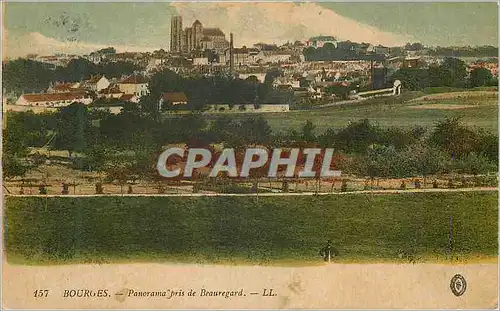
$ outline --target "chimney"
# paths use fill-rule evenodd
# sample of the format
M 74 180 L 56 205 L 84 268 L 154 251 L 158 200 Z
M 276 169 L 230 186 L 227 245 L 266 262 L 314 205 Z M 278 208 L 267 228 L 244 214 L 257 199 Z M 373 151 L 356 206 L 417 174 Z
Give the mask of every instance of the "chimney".
M 233 33 L 230 33 L 230 48 L 229 46 L 230 52 L 230 72 L 232 75 L 233 71 L 234 65 L 233 46 Z

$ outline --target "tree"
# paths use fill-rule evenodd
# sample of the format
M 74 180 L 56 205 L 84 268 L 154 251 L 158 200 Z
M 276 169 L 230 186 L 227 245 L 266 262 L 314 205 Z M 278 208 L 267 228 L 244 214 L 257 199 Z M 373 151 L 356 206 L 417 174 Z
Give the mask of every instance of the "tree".
M 71 81 L 71 82 L 84 80 L 89 78 L 93 75 L 95 75 L 99 73 L 97 69 L 97 65 L 83 58 L 77 58 L 70 61 L 66 67 L 57 67 L 55 71 L 55 75 L 56 81 Z
M 314 133 L 315 126 L 313 124 L 310 120 L 307 120 L 302 129 L 302 139 L 306 142 L 315 142 L 316 140 L 316 136 Z
M 341 85 L 331 85 L 333 86 L 329 86 L 325 89 L 325 93 L 329 95 L 333 94 L 344 100 L 345 100 L 348 98 L 350 91 L 349 87 Z
M 8 111 L 6 118 L 6 122 L 7 126 L 3 134 L 3 153 L 19 157 L 25 157 L 28 153 L 28 134 L 25 128 L 24 117 L 25 113 L 20 113 Z
M 267 121 L 260 114 L 259 116 L 247 118 L 241 121 L 238 133 L 243 140 L 246 144 L 268 144 L 271 140 L 271 129 Z
M 429 70 L 417 68 L 401 68 L 395 72 L 391 78 L 393 81 L 397 80 L 401 81 L 404 89 L 415 91 L 416 90 L 420 90 L 429 86 L 430 81 L 429 78 Z
M 227 116 L 220 116 L 213 122 L 211 124 L 209 131 L 213 142 L 222 142 L 231 140 L 238 130 L 238 124 L 231 119 Z
M 365 153 L 368 147 L 373 144 L 379 141 L 380 133 L 380 129 L 378 126 L 374 125 L 367 119 L 364 119 L 357 122 L 352 122 L 346 127 L 338 131 L 335 138 L 336 146 L 339 151 L 341 150 L 350 153 L 357 153 L 361 154 Z
M 3 86 L 8 92 L 12 92 L 19 96 L 22 93 L 31 93 L 44 91 L 49 87 L 50 82 L 54 80 L 54 72 L 50 69 L 48 65 L 40 62 L 24 59 L 18 59 L 9 61 L 2 65 L 3 77 Z
M 168 92 L 183 92 L 185 87 L 185 83 L 182 77 L 172 71 L 168 69 L 164 69 L 153 74 L 149 82 L 148 88 L 152 99 L 158 102 L 163 94 L 163 93 Z
M 258 83 L 259 83 L 259 82 L 258 78 L 255 75 L 251 75 L 247 77 L 246 80 L 247 82 Z
M 439 149 L 424 142 L 420 142 L 413 145 L 407 147 L 403 154 L 404 157 L 408 159 L 415 173 L 420 175 L 424 177 L 424 185 L 425 183 L 426 176 L 436 174 L 440 174 L 446 167 L 449 161 L 449 157 L 447 155 L 444 151 Z
M 429 138 L 430 143 L 443 149 L 449 152 L 451 158 L 459 158 L 466 155 L 471 152 L 476 151 L 480 140 L 478 134 L 470 129 L 462 125 L 459 118 L 449 118 L 445 120 L 437 123 Z
M 84 150 L 85 157 L 83 163 L 82 168 L 91 172 L 100 171 L 104 170 L 106 162 L 108 155 L 108 153 L 104 146 L 99 144 L 92 144 Z
M 264 84 L 271 85 L 276 78 L 282 76 L 283 74 L 283 73 L 280 69 L 276 68 L 272 68 L 266 73 L 264 81 Z
M 466 83 L 467 72 L 467 68 L 465 62 L 457 58 L 446 58 L 442 64 L 438 67 L 433 67 L 429 68 L 430 82 L 431 86 L 463 87 Z
M 458 172 L 464 174 L 469 173 L 475 175 L 487 173 L 497 172 L 498 170 L 497 166 L 489 161 L 485 156 L 479 155 L 475 153 L 470 153 L 458 161 L 454 162 L 454 169 L 458 170 Z
M 57 115 L 57 127 L 56 131 L 57 133 L 55 144 L 57 148 L 67 150 L 70 156 L 75 151 L 82 151 L 86 147 L 85 134 L 89 127 L 88 111 L 86 106 L 82 103 L 75 102 L 68 106 L 62 108 Z
M 96 73 L 105 75 L 108 78 L 119 78 L 125 75 L 129 75 L 140 69 L 136 64 L 130 62 L 122 61 L 115 62 L 108 62 L 101 64 L 99 64 L 97 68 L 95 68 Z
M 471 71 L 470 76 L 470 83 L 472 87 L 478 87 L 483 86 L 490 85 L 492 80 L 493 80 L 493 77 L 491 73 L 488 69 L 484 68 L 476 68 Z
M 418 51 L 423 49 L 425 47 L 420 43 L 416 43 L 410 44 L 412 43 L 407 43 L 405 46 L 405 50 L 410 51 Z
M 23 162 L 14 156 L 10 154 L 4 154 L 2 163 L 3 169 L 3 173 L 4 177 L 8 179 L 13 178 L 20 176 L 20 177 L 24 176 L 29 169 L 30 169 L 29 165 L 24 164 Z

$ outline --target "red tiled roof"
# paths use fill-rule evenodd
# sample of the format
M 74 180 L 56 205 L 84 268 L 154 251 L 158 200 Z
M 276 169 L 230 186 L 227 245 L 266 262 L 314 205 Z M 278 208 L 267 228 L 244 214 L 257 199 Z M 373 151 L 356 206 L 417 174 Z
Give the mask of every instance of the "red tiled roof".
M 100 90 L 99 93 L 100 94 L 111 94 L 122 93 L 122 91 L 120 91 L 117 85 L 113 85 L 115 86 L 109 86 L 108 88 Z
M 171 93 L 164 93 L 162 97 L 164 101 L 171 102 L 187 102 L 188 100 L 184 92 L 173 92 Z
M 132 94 L 123 94 L 120 98 L 122 100 L 129 101 L 135 96 Z
M 93 76 L 87 81 L 90 83 L 96 83 L 104 76 L 100 75 L 96 75 L 98 76 Z
M 119 83 L 124 84 L 143 84 L 147 83 L 147 82 L 146 78 L 141 75 L 133 74 L 131 75 L 119 82 Z
M 62 101 L 75 100 L 82 99 L 86 97 L 86 94 L 83 92 L 70 92 L 66 93 L 55 93 L 49 94 L 51 93 L 35 94 L 24 94 L 23 96 L 26 101 L 33 102 L 37 102 Z

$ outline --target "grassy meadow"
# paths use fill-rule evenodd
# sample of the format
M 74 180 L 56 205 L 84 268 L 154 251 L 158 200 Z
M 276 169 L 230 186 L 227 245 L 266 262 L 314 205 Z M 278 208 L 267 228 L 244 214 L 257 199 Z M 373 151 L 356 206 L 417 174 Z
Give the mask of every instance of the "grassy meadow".
M 498 103 L 497 94 L 489 91 L 490 95 L 486 95 L 482 92 L 470 91 L 467 96 L 437 98 L 421 101 L 417 98 L 427 94 L 420 92 L 407 92 L 399 98 L 386 97 L 374 98 L 357 103 L 352 103 L 311 110 L 293 110 L 287 113 L 264 113 L 260 114 L 269 122 L 273 132 L 285 132 L 293 129 L 299 131 L 309 119 L 316 127 L 315 131 L 319 134 L 331 127 L 336 128 L 344 127 L 350 123 L 365 118 L 384 127 L 412 127 L 418 125 L 426 127 L 431 127 L 448 117 L 461 117 L 465 125 L 483 128 L 494 133 L 498 132 Z M 250 113 L 225 113 L 232 118 L 237 119 L 248 117 Z M 222 114 L 206 115 L 209 120 Z M 427 107 L 416 108 L 425 104 Z
M 406 262 L 413 259 L 422 262 L 450 261 L 450 216 L 453 220 L 452 259 L 461 261 L 496 260 L 498 245 L 498 217 L 497 192 L 443 193 L 414 193 L 382 195 L 364 194 L 319 196 L 261 197 L 61 197 L 6 197 L 4 213 L 5 244 L 7 259 L 12 264 L 50 264 L 136 262 L 184 262 L 240 264 L 289 265 L 321 264 L 319 250 L 329 238 L 338 252 L 337 262 Z

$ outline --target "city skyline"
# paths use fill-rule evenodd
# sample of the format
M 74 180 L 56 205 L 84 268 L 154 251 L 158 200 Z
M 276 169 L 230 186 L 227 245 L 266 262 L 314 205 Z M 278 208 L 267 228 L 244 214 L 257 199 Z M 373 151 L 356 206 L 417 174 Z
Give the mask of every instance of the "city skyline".
M 219 28 L 226 34 L 233 32 L 235 36 L 235 46 L 251 45 L 258 42 L 277 43 L 298 40 L 303 41 L 314 35 L 333 35 L 340 39 L 392 46 L 401 45 L 407 42 L 421 42 L 427 45 L 453 46 L 458 45 L 497 45 L 498 38 L 496 3 L 421 3 L 385 4 L 305 3 L 260 3 L 256 4 L 238 3 L 41 3 L 35 4 L 7 3 L 4 8 L 4 49 L 3 58 L 22 56 L 28 53 L 48 54 L 55 52 L 83 54 L 106 46 L 113 46 L 122 51 L 150 51 L 158 49 L 170 50 L 170 18 L 175 15 L 182 15 L 186 26 L 201 18 L 204 24 Z M 445 18 L 446 13 L 461 14 L 462 18 Z M 415 15 L 422 15 L 425 21 L 418 23 L 413 22 Z M 109 27 L 109 18 L 117 21 L 119 27 Z M 409 10 L 423 13 L 406 15 L 401 13 Z M 119 20 L 126 20 L 128 24 L 122 24 Z M 276 15 L 277 9 L 283 13 Z

